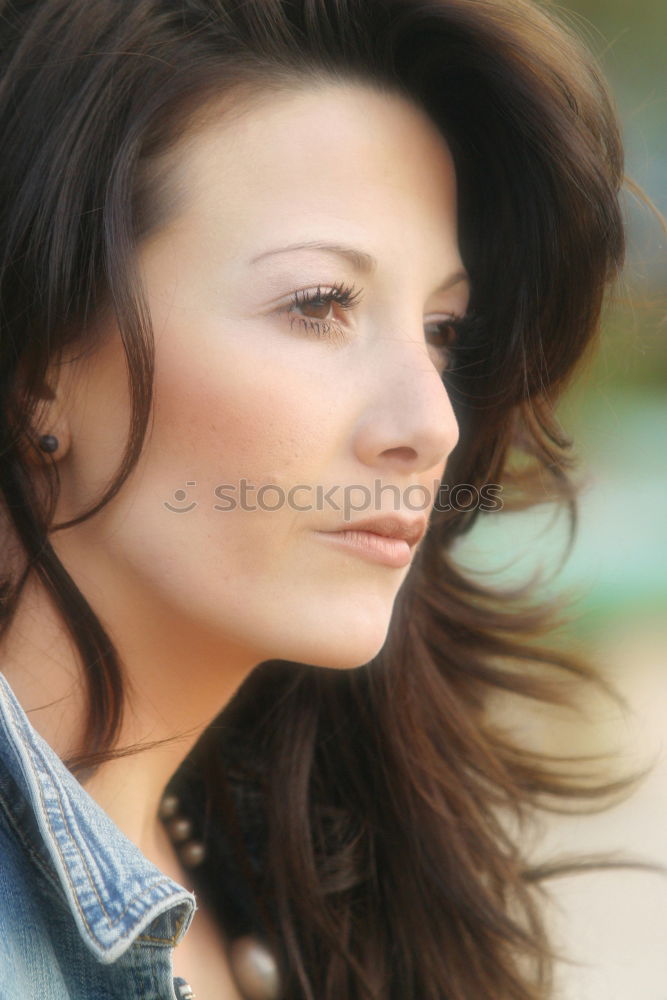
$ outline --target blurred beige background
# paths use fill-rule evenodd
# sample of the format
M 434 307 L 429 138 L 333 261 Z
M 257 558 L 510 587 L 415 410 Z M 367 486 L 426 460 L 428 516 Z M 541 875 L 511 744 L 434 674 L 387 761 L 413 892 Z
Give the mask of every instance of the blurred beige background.
M 651 213 L 630 195 L 625 199 L 631 245 L 623 284 L 607 311 L 599 350 L 560 404 L 559 415 L 565 430 L 574 437 L 585 487 L 581 493 L 579 533 L 570 557 L 546 589 L 570 591 L 573 620 L 559 640 L 595 661 L 630 700 L 630 712 L 624 713 L 598 698 L 589 702 L 590 726 L 546 711 L 529 718 L 526 705 L 509 709 L 514 724 L 525 729 L 540 747 L 560 754 L 614 749 L 622 771 L 657 761 L 650 777 L 628 801 L 598 815 L 547 819 L 534 854 L 541 859 L 565 853 L 612 851 L 667 864 L 667 446 L 667 238 Z M 556 1000 L 667 1000 L 667 876 L 621 870 L 564 877 L 548 883 L 553 900 L 548 914 L 557 942 L 581 967 L 559 964 Z M 579 32 L 598 55 L 614 92 L 625 136 L 628 173 L 667 216 L 667 0 L 571 0 L 566 4 L 547 5 Z M 484 518 L 461 550 L 464 561 L 498 570 L 498 579 L 523 579 L 536 564 L 555 570 L 563 550 L 566 520 L 544 507 L 538 512 Z

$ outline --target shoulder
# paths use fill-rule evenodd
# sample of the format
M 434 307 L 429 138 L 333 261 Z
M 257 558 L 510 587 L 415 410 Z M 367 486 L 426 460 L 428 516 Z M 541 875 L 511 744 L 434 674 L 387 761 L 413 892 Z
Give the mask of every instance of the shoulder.
M 26 893 L 26 876 L 29 882 L 29 871 L 7 815 L 0 807 L 0 1000 L 10 997 L 10 990 L 17 994 L 19 984 L 23 984 L 26 971 L 20 968 L 24 963 L 20 956 L 26 952 L 26 905 L 30 892 Z
M 43 861 L 33 849 L 29 840 L 23 838 L 18 817 L 8 809 L 0 793 L 0 1000 L 6 1000 L 37 995 L 37 987 L 45 971 L 52 978 L 55 959 L 52 937 L 53 923 L 57 922 L 58 892 Z

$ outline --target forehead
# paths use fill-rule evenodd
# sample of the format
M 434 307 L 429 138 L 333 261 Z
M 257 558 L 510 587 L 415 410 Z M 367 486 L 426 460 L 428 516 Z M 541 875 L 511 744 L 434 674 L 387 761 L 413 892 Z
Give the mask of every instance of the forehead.
M 170 153 L 170 200 L 180 224 L 198 225 L 205 230 L 223 223 L 229 239 L 242 229 L 248 236 L 266 238 L 266 228 L 289 228 L 295 218 L 315 223 L 327 221 L 351 225 L 359 239 L 369 227 L 390 244 L 401 232 L 408 243 L 413 232 L 451 242 L 456 224 L 456 180 L 453 161 L 445 139 L 423 109 L 400 94 L 386 93 L 361 83 L 343 82 L 294 87 L 277 93 L 261 93 L 236 105 L 228 99 L 212 104 Z

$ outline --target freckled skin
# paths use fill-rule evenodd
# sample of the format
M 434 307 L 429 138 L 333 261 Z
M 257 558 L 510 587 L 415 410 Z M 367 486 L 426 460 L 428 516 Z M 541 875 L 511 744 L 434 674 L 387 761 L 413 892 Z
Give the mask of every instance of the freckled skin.
M 231 120 L 222 112 L 186 142 L 177 158 L 177 180 L 185 195 L 177 215 L 139 247 L 139 263 L 154 326 L 156 352 L 154 411 L 139 464 L 114 500 L 92 520 L 52 536 L 54 547 L 116 641 L 134 689 L 122 740 L 157 739 L 192 726 L 195 736 L 156 755 L 143 755 L 140 769 L 130 757 L 102 770 L 90 790 L 144 850 L 157 856 L 152 821 L 159 791 L 198 734 L 257 663 L 274 657 L 345 669 L 368 662 L 385 642 L 395 597 L 408 571 L 371 563 L 325 543 L 314 533 L 341 525 L 342 510 L 219 511 L 214 489 L 221 484 L 323 485 L 421 484 L 430 492 L 458 438 L 455 415 L 423 330 L 426 320 L 466 311 L 468 284 L 435 293 L 443 278 L 462 267 L 456 232 L 456 187 L 452 160 L 444 139 L 421 110 L 404 99 L 355 84 L 336 83 L 276 94 Z M 97 353 L 63 366 L 49 431 L 71 442 L 59 465 L 63 491 L 56 521 L 75 515 L 98 494 L 117 468 L 130 421 L 125 362 L 118 330 L 111 324 Z M 65 694 L 74 656 L 44 597 L 36 591 L 14 634 L 14 672 L 8 674 L 24 704 L 44 704 L 40 636 L 51 622 L 48 691 Z M 299 325 L 298 317 L 322 314 L 288 311 L 295 290 L 329 289 L 335 283 L 353 284 L 364 293 L 348 314 L 334 305 L 332 314 L 346 330 L 342 342 L 320 337 Z M 307 250 L 246 262 L 266 250 L 309 239 L 363 247 L 378 259 L 374 275 L 360 275 L 334 254 Z M 65 750 L 84 702 L 66 702 L 51 712 L 69 712 L 70 723 L 46 710 L 35 721 L 59 750 Z M 165 507 L 179 488 L 198 506 L 181 514 Z

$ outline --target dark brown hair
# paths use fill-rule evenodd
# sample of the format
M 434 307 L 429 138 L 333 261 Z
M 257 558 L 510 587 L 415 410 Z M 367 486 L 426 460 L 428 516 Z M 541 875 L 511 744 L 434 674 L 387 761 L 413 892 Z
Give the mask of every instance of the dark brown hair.
M 23 0 L 0 3 L 0 192 L 0 485 L 7 524 L 25 560 L 2 580 L 2 628 L 8 629 L 28 573 L 35 572 L 56 603 L 79 651 L 90 697 L 87 732 L 73 771 L 125 751 L 115 745 L 123 709 L 123 667 L 104 628 L 49 544 L 58 480 L 54 464 L 51 496 L 38 497 L 24 455 L 48 368 L 69 348 L 94 351 L 99 317 L 114 314 L 128 355 L 133 421 L 122 466 L 102 498 L 68 525 L 90 518 L 119 490 L 140 455 L 152 403 L 153 345 L 149 314 L 136 267 L 136 244 L 163 223 L 170 209 L 170 162 L 186 129 L 205 119 L 205 108 L 228 97 L 227 114 L 276 91 L 321 81 L 354 80 L 408 97 L 426 110 L 451 146 L 459 181 L 460 247 L 473 285 L 472 309 L 478 319 L 445 376 L 461 435 L 446 469 L 445 483 L 503 484 L 506 509 L 545 500 L 545 483 L 576 515 L 570 444 L 554 414 L 554 404 L 597 334 L 605 291 L 622 269 L 625 233 L 619 201 L 624 169 L 619 131 L 608 91 L 592 56 L 554 15 L 525 0 Z M 234 864 L 245 864 L 257 920 L 280 954 L 289 1000 L 535 1000 L 548 994 L 553 959 L 535 891 L 547 876 L 592 865 L 590 858 L 531 867 L 504 821 L 510 816 L 523 834 L 533 812 L 631 789 L 637 776 L 607 780 L 580 768 L 584 760 L 541 756 L 494 720 L 490 700 L 500 692 L 530 702 L 577 705 L 576 690 L 588 681 L 622 704 L 622 699 L 591 666 L 545 643 L 559 607 L 532 603 L 530 587 L 512 592 L 482 585 L 457 565 L 451 548 L 481 514 L 435 510 L 428 536 L 397 598 L 386 645 L 373 662 L 349 672 L 276 660 L 259 665 L 174 777 L 174 786 L 191 796 L 212 848 L 203 886 L 225 920 L 225 831 L 236 830 Z

